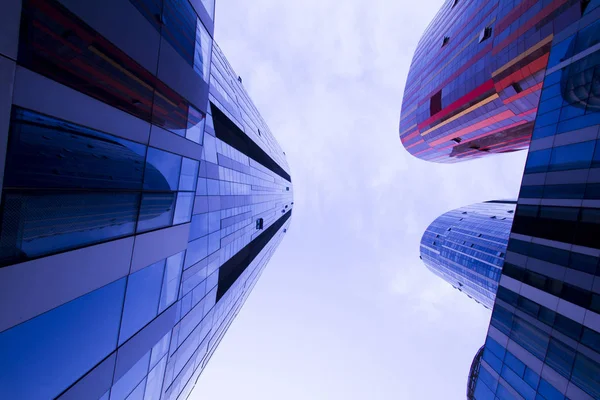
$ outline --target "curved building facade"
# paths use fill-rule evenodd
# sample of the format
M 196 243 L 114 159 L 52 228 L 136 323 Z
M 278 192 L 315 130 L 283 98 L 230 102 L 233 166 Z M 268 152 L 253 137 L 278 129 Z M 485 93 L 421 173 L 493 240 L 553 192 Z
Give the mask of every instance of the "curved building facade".
M 287 158 L 213 38 L 214 0 L 7 0 L 0 7 L 0 89 L 0 142 L 0 399 L 44 399 L 160 400 L 186 399 L 289 227 L 293 205 L 293 190 Z
M 447 0 L 427 28 L 416 49 L 409 72 L 404 94 L 400 123 L 400 138 L 405 148 L 414 156 L 429 161 L 451 163 L 480 157 L 494 153 L 504 153 L 525 149 L 529 144 L 538 107 L 543 78 L 547 66 L 558 61 L 550 59 L 549 52 L 554 35 L 581 17 L 584 2 L 579 0 L 533 1 L 485 0 Z
M 503 264 L 516 204 L 515 201 L 500 200 L 474 204 L 453 210 L 442 215 L 429 225 L 421 240 L 420 248 L 421 258 L 428 269 L 477 302 L 490 309 L 493 305 Z

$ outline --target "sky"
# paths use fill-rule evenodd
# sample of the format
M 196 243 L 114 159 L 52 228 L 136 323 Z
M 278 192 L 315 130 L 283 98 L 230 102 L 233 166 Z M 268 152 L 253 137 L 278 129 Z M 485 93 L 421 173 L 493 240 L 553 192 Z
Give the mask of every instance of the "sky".
M 439 0 L 402 1 L 382 0 L 216 0 L 215 37 L 236 72 L 243 78 L 244 86 L 287 155 L 294 186 L 294 211 L 290 229 L 200 378 L 190 399 L 310 400 L 465 399 L 466 381 L 473 357 L 485 338 L 491 313 L 428 271 L 418 258 L 421 234 L 436 217 L 454 208 L 481 201 L 517 197 L 526 153 L 520 152 L 455 164 L 436 164 L 417 159 L 404 150 L 399 139 L 398 127 L 403 91 L 413 52 L 421 35 L 443 2 Z

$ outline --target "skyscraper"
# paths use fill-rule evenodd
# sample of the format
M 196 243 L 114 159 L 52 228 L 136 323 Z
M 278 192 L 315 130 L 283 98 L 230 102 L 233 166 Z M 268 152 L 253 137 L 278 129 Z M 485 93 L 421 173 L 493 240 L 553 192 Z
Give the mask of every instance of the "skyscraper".
M 600 399 L 600 256 L 600 113 L 598 97 L 600 74 L 599 40 L 600 36 L 600 2 L 588 2 L 581 17 L 554 35 L 533 133 L 511 234 L 475 390 L 475 399 L 508 398 L 543 399 Z
M 470 205 L 447 212 L 431 223 L 423 235 L 420 244 L 420 256 L 427 268 L 457 289 L 487 308 L 492 308 L 498 286 L 515 209 L 516 201 L 498 200 Z
M 290 172 L 284 154 L 245 91 L 241 81 L 212 39 L 214 1 L 160 0 L 11 0 L 2 3 L 0 15 L 0 88 L 10 88 L 0 93 L 0 186 L 2 193 L 0 208 L 0 399 L 185 399 L 288 228 L 293 206 Z
M 491 0 L 480 1 L 466 0 L 447 0 L 424 33 L 414 54 L 405 89 L 400 124 L 400 138 L 405 148 L 413 155 L 425 160 L 448 163 L 462 161 L 496 153 L 503 153 L 526 148 L 530 139 L 539 101 L 544 73 L 550 59 L 549 52 L 554 36 L 581 16 L 582 9 L 590 0 L 523 1 Z

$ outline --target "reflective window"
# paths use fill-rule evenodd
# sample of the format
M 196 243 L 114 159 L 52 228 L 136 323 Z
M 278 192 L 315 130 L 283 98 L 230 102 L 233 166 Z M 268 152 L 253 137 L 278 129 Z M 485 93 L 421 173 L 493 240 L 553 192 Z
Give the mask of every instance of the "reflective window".
M 525 169 L 525 173 L 530 173 L 545 172 L 550 161 L 551 149 L 547 149 L 529 153 L 526 164 Z
M 173 303 L 177 298 L 183 262 L 184 252 L 181 252 L 166 259 L 166 267 L 164 275 L 160 300 L 159 313 L 161 312 Z
M 129 399 L 129 395 L 134 391 L 137 391 L 137 387 L 147 374 L 150 356 L 150 352 L 147 352 L 144 356 L 133 365 L 112 387 L 110 400 L 120 400 Z M 141 395 L 143 396 L 143 386 Z
M 595 141 L 588 141 L 554 148 L 551 157 L 549 171 L 555 171 L 573 169 L 589 168 L 591 163 L 595 145 Z
M 179 224 L 189 222 L 191 218 L 194 200 L 194 194 L 191 192 L 179 192 L 177 196 L 177 202 L 174 215 L 173 222 L 175 224 Z
M 160 191 L 167 190 L 177 190 L 181 168 L 182 157 L 165 151 L 150 147 L 148 150 L 146 169 L 144 177 L 144 190 L 156 190 Z
M 150 321 L 157 315 L 164 270 L 165 260 L 163 260 L 130 275 L 127 284 L 127 291 L 125 299 L 121 332 L 119 339 L 119 344 L 123 343 Z
M 195 191 L 196 189 L 199 162 L 198 161 L 186 158 L 183 158 L 182 163 L 180 179 L 179 184 L 179 190 L 186 191 Z
M 175 202 L 177 194 L 175 191 L 170 193 L 144 193 L 142 196 L 139 219 L 136 231 L 141 232 L 168 226 L 172 224 L 175 207 Z
M 116 349 L 121 310 L 125 288 L 125 277 L 54 309 L 4 332 L 0 333 L 0 397 L 7 399 L 23 399 L 54 398 Z

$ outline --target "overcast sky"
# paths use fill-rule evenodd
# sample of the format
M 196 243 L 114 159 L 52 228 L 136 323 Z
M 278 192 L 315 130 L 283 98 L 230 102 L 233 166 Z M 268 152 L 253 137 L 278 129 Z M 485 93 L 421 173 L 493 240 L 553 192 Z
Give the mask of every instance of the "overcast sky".
M 398 128 L 403 89 L 413 53 L 421 34 L 442 4 L 440 0 L 399 1 L 395 0 L 217 0 L 215 37 L 278 141 L 286 151 L 294 185 L 295 207 L 290 230 L 201 377 L 191 399 L 309 400 L 465 399 L 466 381 L 471 360 L 484 341 L 490 316 L 488 311 L 427 271 L 419 259 L 419 241 L 426 227 L 440 214 L 463 205 L 492 199 L 517 197 L 526 153 L 521 152 L 453 165 L 428 163 L 410 156 L 400 144 Z

